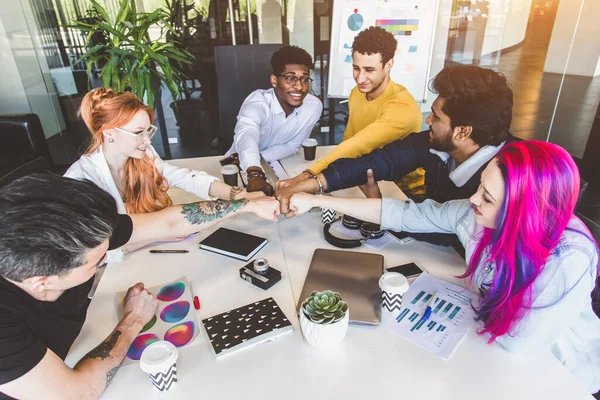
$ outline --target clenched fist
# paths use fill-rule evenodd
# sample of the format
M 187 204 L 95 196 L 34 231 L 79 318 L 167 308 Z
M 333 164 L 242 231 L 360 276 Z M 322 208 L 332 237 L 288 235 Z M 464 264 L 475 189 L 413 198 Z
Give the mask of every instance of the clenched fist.
M 156 312 L 158 305 L 158 301 L 155 296 L 146 290 L 143 283 L 138 283 L 130 288 L 129 288 L 124 299 L 124 306 L 123 304 L 124 315 L 131 315 L 135 320 L 141 324 L 140 329 L 152 319 Z

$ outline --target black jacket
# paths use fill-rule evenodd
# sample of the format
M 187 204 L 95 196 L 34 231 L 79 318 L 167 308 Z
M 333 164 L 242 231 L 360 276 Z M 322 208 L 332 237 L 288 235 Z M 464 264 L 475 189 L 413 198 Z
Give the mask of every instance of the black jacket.
M 420 167 L 425 168 L 425 175 L 426 197 L 441 203 L 451 200 L 468 198 L 476 192 L 480 182 L 481 174 L 487 165 L 487 163 L 480 167 L 463 186 L 457 187 L 450 178 L 448 161 L 444 161 L 437 155 L 431 153 L 429 143 L 429 130 L 409 135 L 403 139 L 394 141 L 380 149 L 375 149 L 371 153 L 355 159 L 338 159 L 322 172 L 327 181 L 329 192 L 356 186 L 366 183 L 366 173 L 369 168 L 373 170 L 375 180 L 397 181 L 405 175 Z M 455 243 L 456 235 L 426 234 L 410 234 L 416 238 L 436 244 L 450 245 Z M 510 134 L 507 143 L 514 140 Z

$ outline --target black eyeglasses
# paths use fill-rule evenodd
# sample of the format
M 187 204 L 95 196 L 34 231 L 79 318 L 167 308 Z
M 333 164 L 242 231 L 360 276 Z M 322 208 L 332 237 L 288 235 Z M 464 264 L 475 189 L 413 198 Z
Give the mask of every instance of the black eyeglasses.
M 291 75 L 281 75 L 279 76 L 284 77 L 288 85 L 293 86 L 295 86 L 298 81 L 304 86 L 306 86 L 314 80 L 312 78 L 306 77 L 298 78 L 297 76 Z

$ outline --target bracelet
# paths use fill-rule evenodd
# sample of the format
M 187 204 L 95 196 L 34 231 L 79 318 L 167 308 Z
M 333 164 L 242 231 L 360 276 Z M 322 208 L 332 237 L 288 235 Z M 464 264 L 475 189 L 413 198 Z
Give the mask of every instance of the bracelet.
M 242 192 L 242 189 L 237 186 L 232 186 L 230 190 L 230 192 L 229 196 L 231 201 L 234 201 L 237 194 Z
M 316 178 L 316 175 L 311 171 L 307 169 L 302 172 L 304 172 L 308 173 L 310 176 L 310 178 Z
M 248 178 L 261 177 L 259 178 L 265 179 L 266 177 L 265 173 L 261 171 L 251 171 L 253 172 L 249 172 L 247 175 Z
M 317 175 L 313 175 L 312 178 L 314 178 L 317 182 L 319 186 L 319 195 L 323 195 L 324 193 L 324 191 L 323 186 Z

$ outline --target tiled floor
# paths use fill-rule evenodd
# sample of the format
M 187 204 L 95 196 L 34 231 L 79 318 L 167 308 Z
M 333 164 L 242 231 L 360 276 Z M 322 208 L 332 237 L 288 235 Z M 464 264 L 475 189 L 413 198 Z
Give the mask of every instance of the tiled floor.
M 600 77 L 595 78 L 569 75 L 563 76 L 559 74 L 545 73 L 543 70 L 554 20 L 552 15 L 543 16 L 535 15 L 530 21 L 525 41 L 521 47 L 511 52 L 501 55 L 499 59 L 483 60 L 482 66 L 488 66 L 504 74 L 513 87 L 514 95 L 513 120 L 511 127 L 512 133 L 523 139 L 548 140 L 564 147 L 575 157 L 582 157 L 600 99 Z

